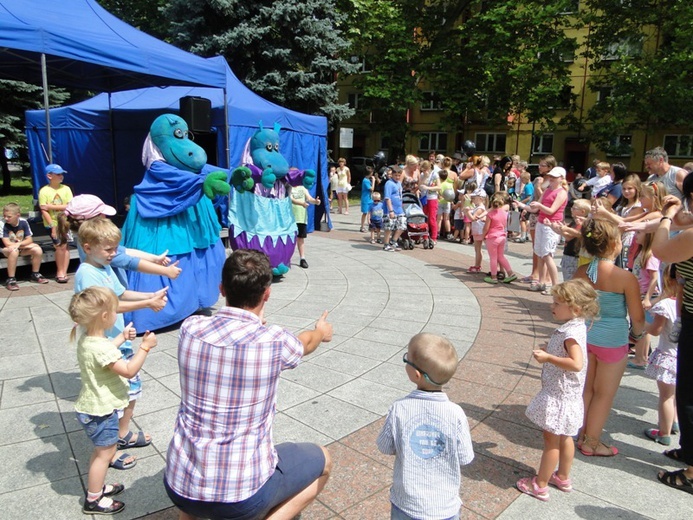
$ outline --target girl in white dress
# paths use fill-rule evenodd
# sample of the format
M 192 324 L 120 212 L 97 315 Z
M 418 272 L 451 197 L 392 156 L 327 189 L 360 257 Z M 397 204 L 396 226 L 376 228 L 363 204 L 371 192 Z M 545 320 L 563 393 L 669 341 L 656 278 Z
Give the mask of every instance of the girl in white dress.
M 582 395 L 587 371 L 586 334 L 585 319 L 592 319 L 599 314 L 598 296 L 595 290 L 584 280 L 573 279 L 552 287 L 551 292 L 553 297 L 552 310 L 553 319 L 564 323 L 553 332 L 548 343 L 544 348 L 532 351 L 535 360 L 542 364 L 542 388 L 529 404 L 525 414 L 531 421 L 543 429 L 544 448 L 537 476 L 521 478 L 516 484 L 517 489 L 545 502 L 549 499 L 548 483 L 565 492 L 572 491 L 570 472 L 575 450 L 572 436 L 576 435 L 583 422 L 583 400 Z

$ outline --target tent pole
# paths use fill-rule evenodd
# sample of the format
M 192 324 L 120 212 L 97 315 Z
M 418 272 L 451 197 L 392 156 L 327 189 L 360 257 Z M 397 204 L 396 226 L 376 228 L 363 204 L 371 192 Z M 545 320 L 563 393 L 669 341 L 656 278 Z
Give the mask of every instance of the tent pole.
M 43 86 L 44 102 L 47 135 L 48 153 L 48 162 L 53 163 L 51 130 L 49 108 L 49 95 L 47 75 L 46 55 L 42 52 L 41 57 L 42 81 Z
M 119 201 L 117 181 L 118 177 L 116 167 L 117 167 L 115 146 L 114 123 L 113 119 L 112 102 L 111 93 L 109 90 L 108 95 L 109 128 L 109 132 L 111 139 L 111 158 L 113 177 L 114 203 L 115 208 L 119 209 Z
M 224 111 L 225 123 L 224 128 L 226 152 L 226 166 L 230 171 L 232 167 L 230 161 L 230 157 L 229 134 L 229 115 L 228 111 L 227 90 L 226 88 L 223 89 L 224 95 Z

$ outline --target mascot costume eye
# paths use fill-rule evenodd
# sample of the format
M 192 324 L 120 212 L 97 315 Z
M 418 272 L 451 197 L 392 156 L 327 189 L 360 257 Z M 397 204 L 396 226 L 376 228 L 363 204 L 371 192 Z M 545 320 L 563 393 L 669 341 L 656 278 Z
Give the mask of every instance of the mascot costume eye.
M 280 152 L 279 139 L 279 127 L 276 123 L 273 129 L 265 129 L 260 123 L 260 128 L 247 143 L 243 159 L 244 164 L 232 171 L 231 182 L 234 188 L 229 207 L 229 239 L 234 250 L 241 248 L 263 251 L 269 257 L 274 276 L 280 276 L 288 272 L 296 241 L 297 229 L 291 208 L 290 187 L 302 185 L 308 189 L 312 188 L 316 180 L 315 171 L 290 168 L 288 162 Z
M 142 182 L 134 188 L 130 211 L 123 227 L 123 243 L 125 247 L 138 249 L 156 254 L 168 250 L 172 261 L 179 261 L 182 272 L 176 280 L 132 271 L 128 272 L 129 289 L 151 293 L 169 285 L 168 304 L 157 314 L 149 309 L 133 312 L 129 318 L 138 330 L 154 330 L 179 322 L 200 309 L 214 305 L 218 301 L 222 269 L 225 258 L 225 250 L 220 238 L 221 227 L 212 201 L 215 197 L 229 195 L 228 171 L 207 164 L 206 152 L 190 139 L 186 122 L 177 115 L 167 114 L 155 118 L 143 148 L 142 158 L 146 171 Z

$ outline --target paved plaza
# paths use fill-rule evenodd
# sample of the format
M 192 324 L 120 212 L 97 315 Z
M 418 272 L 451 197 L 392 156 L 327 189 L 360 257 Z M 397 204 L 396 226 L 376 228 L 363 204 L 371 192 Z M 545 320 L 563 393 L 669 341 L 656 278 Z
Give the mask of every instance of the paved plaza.
M 322 345 L 295 370 L 284 372 L 280 383 L 275 441 L 311 441 L 327 446 L 335 462 L 332 478 L 316 502 L 302 514 L 301 520 L 388 520 L 393 458 L 379 453 L 374 443 L 389 405 L 412 390 L 401 359 L 410 336 L 427 331 L 448 337 L 463 360 L 445 392 L 467 412 L 476 459 L 463 469 L 462 519 L 685 519 L 693 516 L 693 497 L 656 482 L 658 469 L 677 469 L 662 455 L 663 447 L 643 437 L 642 430 L 656 425 L 657 385 L 640 371 L 626 370 L 603 440 L 620 448 L 616 458 L 587 458 L 577 453 L 572 475 L 575 491 L 567 495 L 553 488 L 547 504 L 520 493 L 513 486 L 519 477 L 531 475 L 538 466 L 542 447 L 541 431 L 524 416 L 525 407 L 540 387 L 540 366 L 532 360 L 532 349 L 546 342 L 555 325 L 548 321 L 550 297 L 528 292 L 523 284 L 491 286 L 466 271 L 473 259 L 473 247 L 441 241 L 436 249 L 389 252 L 369 243 L 359 231 L 358 208 L 349 215 L 333 215 L 334 231 L 312 233 L 306 241 L 308 269 L 299 269 L 296 255 L 290 273 L 273 286 L 266 319 L 297 333 L 311 327 L 325 309 L 334 327 L 334 341 Z M 0 485 L 0 519 L 52 520 L 82 518 L 81 509 L 91 446 L 76 419 L 72 406 L 80 387 L 75 348 L 68 338 L 72 324 L 66 311 L 73 285 L 35 285 L 24 281 L 16 294 L 0 289 Z M 179 402 L 176 327 L 159 333 L 159 344 L 149 356 L 142 371 L 144 394 L 137 406 L 134 423 L 154 437 L 151 446 L 129 452 L 138 457 L 138 466 L 128 471 L 109 470 L 108 482 L 124 482 L 126 508 L 117 519 L 170 520 L 178 517 L 161 485 L 166 455 Z M 518 273 L 530 274 L 530 244 L 511 244 L 509 258 Z

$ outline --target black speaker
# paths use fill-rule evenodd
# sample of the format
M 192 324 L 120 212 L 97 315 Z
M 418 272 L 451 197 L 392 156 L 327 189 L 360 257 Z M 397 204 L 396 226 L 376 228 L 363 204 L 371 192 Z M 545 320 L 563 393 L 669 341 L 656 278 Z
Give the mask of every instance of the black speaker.
M 209 133 L 211 130 L 211 101 L 205 98 L 192 96 L 180 97 L 180 115 L 187 123 L 190 130 L 195 133 Z

